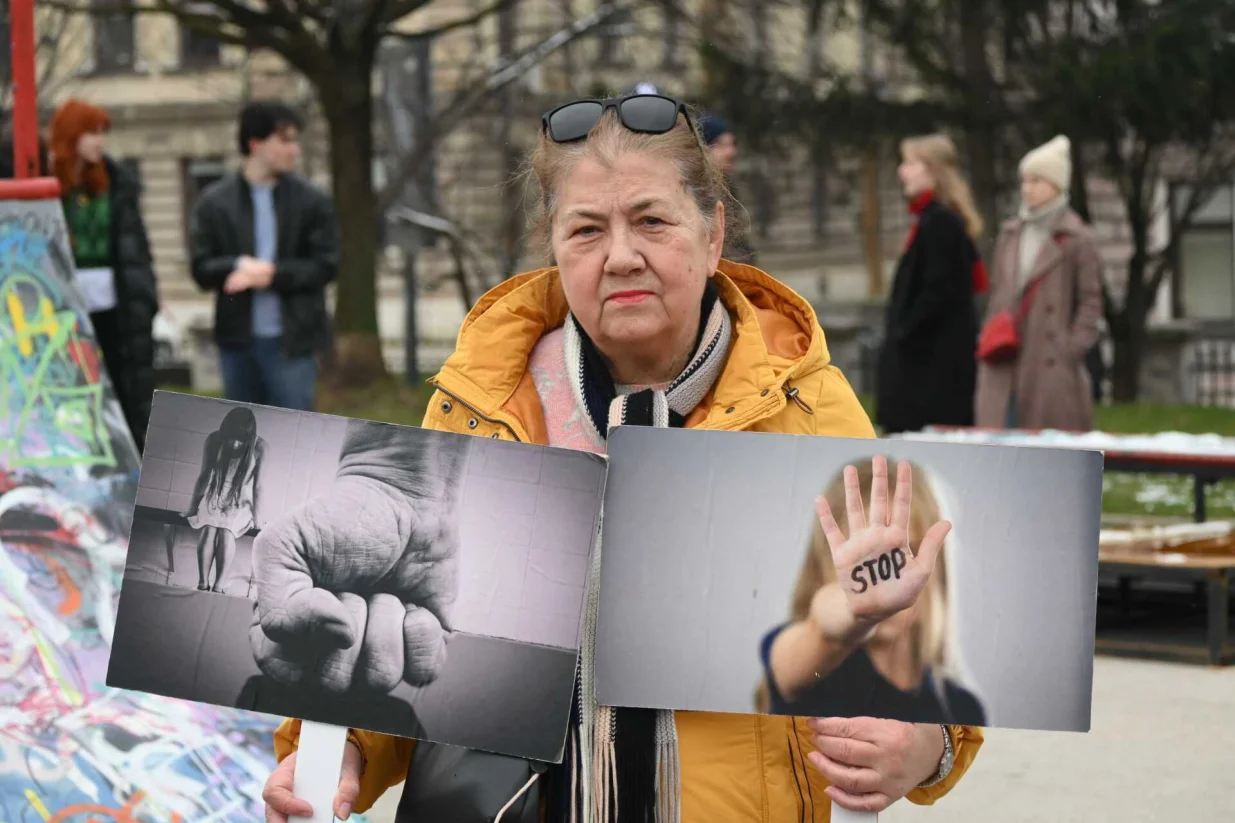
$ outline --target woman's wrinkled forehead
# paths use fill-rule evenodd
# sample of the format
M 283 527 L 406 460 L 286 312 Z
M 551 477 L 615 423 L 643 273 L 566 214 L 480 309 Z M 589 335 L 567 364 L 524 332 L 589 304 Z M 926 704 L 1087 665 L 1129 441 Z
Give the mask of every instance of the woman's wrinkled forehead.
M 656 155 L 627 153 L 611 160 L 584 155 L 576 159 L 559 180 L 554 200 L 556 219 L 569 219 L 576 216 L 597 217 L 617 211 L 628 214 L 660 209 L 679 213 L 692 205 L 687 183 L 675 164 L 665 158 Z

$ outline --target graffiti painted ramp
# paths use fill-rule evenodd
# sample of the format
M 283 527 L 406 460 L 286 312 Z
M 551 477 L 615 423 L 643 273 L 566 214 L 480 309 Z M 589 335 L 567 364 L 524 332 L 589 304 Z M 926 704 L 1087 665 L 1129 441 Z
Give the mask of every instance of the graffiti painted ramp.
M 55 201 L 0 200 L 0 717 L 0 822 L 53 823 L 180 821 L 255 821 L 264 819 L 260 790 L 274 763 L 271 738 L 276 718 L 106 688 L 104 684 L 119 582 L 124 565 L 138 479 L 139 458 L 106 375 L 85 308 L 72 283 L 73 266 L 60 204 Z

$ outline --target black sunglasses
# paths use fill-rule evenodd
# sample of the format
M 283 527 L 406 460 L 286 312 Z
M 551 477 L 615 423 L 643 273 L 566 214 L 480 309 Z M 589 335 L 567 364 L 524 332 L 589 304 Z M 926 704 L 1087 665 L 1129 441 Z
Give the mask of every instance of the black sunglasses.
M 629 130 L 642 133 L 661 134 L 671 131 L 676 124 L 679 112 L 684 115 L 693 132 L 697 132 L 685 103 L 680 100 L 656 94 L 634 94 L 619 98 L 579 100 L 553 109 L 542 116 L 542 128 L 555 143 L 567 143 L 585 139 L 609 108 L 616 108 L 621 122 Z

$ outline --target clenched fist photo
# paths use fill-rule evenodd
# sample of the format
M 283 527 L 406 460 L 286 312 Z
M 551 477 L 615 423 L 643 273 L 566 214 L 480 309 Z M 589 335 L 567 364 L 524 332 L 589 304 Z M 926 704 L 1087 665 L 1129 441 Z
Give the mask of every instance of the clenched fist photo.
M 560 757 L 573 694 L 584 593 L 604 489 L 605 461 L 595 455 L 306 412 L 161 393 L 153 407 L 151 451 L 143 467 L 108 677 L 108 685 L 320 723 L 550 761 Z M 494 719 L 520 717 L 519 725 Z

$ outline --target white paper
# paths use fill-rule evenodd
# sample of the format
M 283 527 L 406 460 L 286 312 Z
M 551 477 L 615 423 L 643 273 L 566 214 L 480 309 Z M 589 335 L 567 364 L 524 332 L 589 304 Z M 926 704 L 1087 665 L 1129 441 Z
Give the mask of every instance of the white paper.
M 110 267 L 78 269 L 76 273 L 76 283 L 90 313 L 94 313 L 111 309 L 116 307 L 117 301 L 114 271 Z
M 313 809 L 313 816 L 309 818 L 292 817 L 291 820 L 303 820 L 309 823 L 333 823 L 335 819 L 333 812 L 333 804 L 338 788 L 347 736 L 347 727 L 304 721 L 302 725 L 296 765 L 293 780 L 293 796 L 307 801 Z
M 832 823 L 878 823 L 878 814 L 867 812 L 857 812 L 846 809 L 832 802 L 831 811 L 831 819 Z

